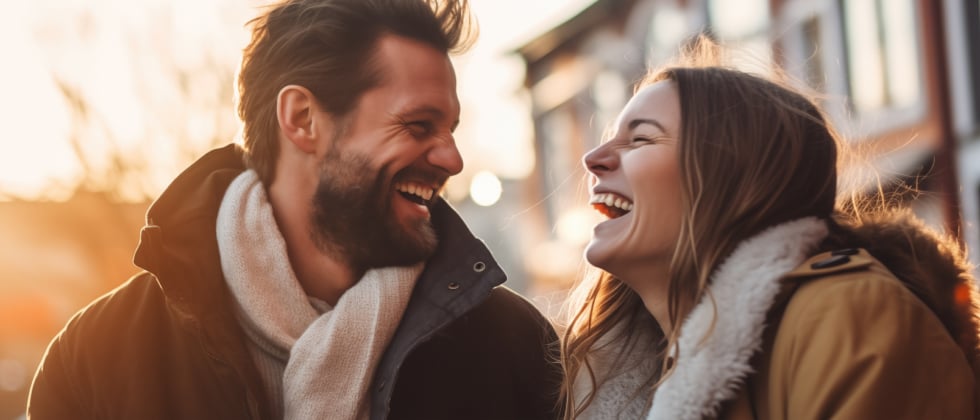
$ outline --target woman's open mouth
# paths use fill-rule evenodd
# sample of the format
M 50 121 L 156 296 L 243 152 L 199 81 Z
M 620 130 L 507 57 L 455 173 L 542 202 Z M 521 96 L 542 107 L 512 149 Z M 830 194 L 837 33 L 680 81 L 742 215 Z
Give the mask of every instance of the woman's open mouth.
M 611 193 L 598 193 L 591 196 L 590 203 L 595 209 L 607 217 L 611 219 L 620 217 L 630 212 L 633 208 L 633 202 L 622 196 Z

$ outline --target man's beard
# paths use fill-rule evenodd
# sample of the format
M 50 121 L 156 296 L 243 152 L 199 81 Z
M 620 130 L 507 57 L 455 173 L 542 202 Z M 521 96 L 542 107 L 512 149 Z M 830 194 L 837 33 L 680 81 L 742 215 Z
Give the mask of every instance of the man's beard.
M 429 220 L 421 218 L 410 227 L 404 227 L 392 213 L 393 178 L 386 178 L 384 168 L 376 171 L 370 170 L 370 160 L 366 156 L 342 153 L 335 148 L 326 155 L 321 163 L 320 178 L 313 200 L 312 229 L 311 234 L 315 243 L 322 251 L 335 254 L 347 260 L 354 269 L 363 270 L 380 267 L 411 265 L 427 259 L 434 253 L 438 239 Z

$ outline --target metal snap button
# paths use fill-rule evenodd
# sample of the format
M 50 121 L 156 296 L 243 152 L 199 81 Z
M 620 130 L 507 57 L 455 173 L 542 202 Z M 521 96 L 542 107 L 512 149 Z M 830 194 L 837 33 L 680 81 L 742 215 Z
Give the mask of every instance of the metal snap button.
M 455 290 L 459 289 L 460 285 L 456 282 L 452 282 L 448 284 L 447 288 L 450 290 Z
M 473 266 L 473 270 L 478 273 L 481 272 L 485 271 L 486 267 L 485 263 L 481 261 L 477 261 Z
M 848 256 L 844 255 L 839 255 L 820 261 L 811 264 L 811 269 L 820 269 L 829 268 L 842 265 L 847 263 L 851 260 Z

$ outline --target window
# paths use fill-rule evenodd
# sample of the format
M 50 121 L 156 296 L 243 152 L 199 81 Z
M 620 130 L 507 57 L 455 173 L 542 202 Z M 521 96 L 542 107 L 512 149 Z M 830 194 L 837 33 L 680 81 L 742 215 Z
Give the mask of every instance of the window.
M 595 106 L 595 114 L 592 126 L 592 138 L 585 140 L 585 146 L 589 148 L 599 144 L 606 136 L 606 132 L 612 125 L 630 97 L 631 87 L 621 74 L 612 70 L 602 70 L 595 76 L 592 86 L 592 95 Z
M 812 16 L 804 21 L 801 26 L 802 36 L 802 46 L 805 57 L 805 61 L 803 65 L 803 72 L 804 82 L 811 88 L 819 92 L 824 92 L 826 89 L 826 84 L 822 54 L 820 49 L 821 41 L 821 24 L 820 19 L 816 16 Z
M 883 111 L 914 108 L 923 102 L 923 92 L 918 42 L 918 29 L 915 21 L 913 0 L 841 0 L 845 37 L 849 95 L 852 107 L 859 114 L 875 113 Z
M 731 48 L 733 54 L 731 58 L 735 66 L 746 71 L 769 74 L 772 61 L 772 51 L 768 33 L 770 23 L 769 0 L 743 0 L 739 1 L 725 0 L 708 0 L 708 16 L 710 31 L 727 47 Z
M 848 95 L 843 33 L 839 8 L 840 0 L 787 0 L 774 9 L 773 36 L 781 69 L 787 77 L 787 81 L 805 92 L 815 95 L 815 99 L 820 101 L 824 110 L 839 127 L 846 127 L 852 112 L 846 99 Z
M 657 4 L 649 25 L 647 37 L 645 41 L 648 56 L 646 61 L 649 66 L 656 67 L 676 53 L 678 47 L 690 33 L 688 26 L 688 16 L 686 12 L 671 4 Z
M 976 24 L 980 21 L 980 0 L 964 2 L 964 7 L 963 14 L 969 51 L 969 66 L 973 78 L 971 92 L 973 104 L 972 120 L 980 126 L 980 25 Z
M 980 261 L 980 166 L 974 162 L 980 162 L 980 141 L 965 145 L 957 151 L 958 163 L 958 177 L 962 187 L 959 192 L 963 222 L 961 226 L 963 237 L 966 242 L 972 261 Z M 980 275 L 980 266 L 974 269 L 974 275 Z
M 577 142 L 576 121 L 572 116 L 575 108 L 566 105 L 555 109 L 541 118 L 539 135 L 543 136 L 541 155 L 541 161 L 543 189 L 548 194 L 554 194 L 552 198 L 547 200 L 547 215 L 549 224 L 554 226 L 561 208 L 567 207 L 573 198 L 574 191 L 570 191 L 568 183 L 570 177 L 577 173 L 575 165 L 578 161 L 571 146 Z

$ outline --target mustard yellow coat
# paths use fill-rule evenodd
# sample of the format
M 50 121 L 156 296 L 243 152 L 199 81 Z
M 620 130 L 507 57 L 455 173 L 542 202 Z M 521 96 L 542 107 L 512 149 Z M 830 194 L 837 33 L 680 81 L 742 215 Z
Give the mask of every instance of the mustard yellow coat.
M 595 390 L 588 381 L 576 380 L 572 395 L 583 404 L 579 419 L 699 420 L 708 418 L 737 419 L 980 419 L 976 396 L 980 363 L 980 294 L 968 264 L 956 245 L 935 235 L 911 216 L 899 214 L 846 229 L 831 230 L 829 224 L 817 218 L 802 218 L 771 227 L 740 243 L 715 270 L 704 298 L 687 314 L 679 330 L 671 370 L 650 390 L 650 379 L 658 377 L 663 355 L 649 344 L 658 342 L 657 328 L 637 328 L 626 334 L 611 335 L 608 343 L 593 350 L 589 360 L 597 373 Z
M 819 419 L 973 419 L 979 416 L 975 406 L 977 380 L 967 356 L 931 309 L 881 263 L 862 249 L 847 258 L 845 263 L 831 267 L 813 268 L 814 264 L 834 258 L 830 253 L 815 255 L 784 277 L 785 291 L 770 312 L 768 325 L 779 325 L 765 332 L 762 350 L 753 359 L 754 374 L 749 377 L 735 400 L 726 403 L 719 417 L 725 419 L 800 420 Z

